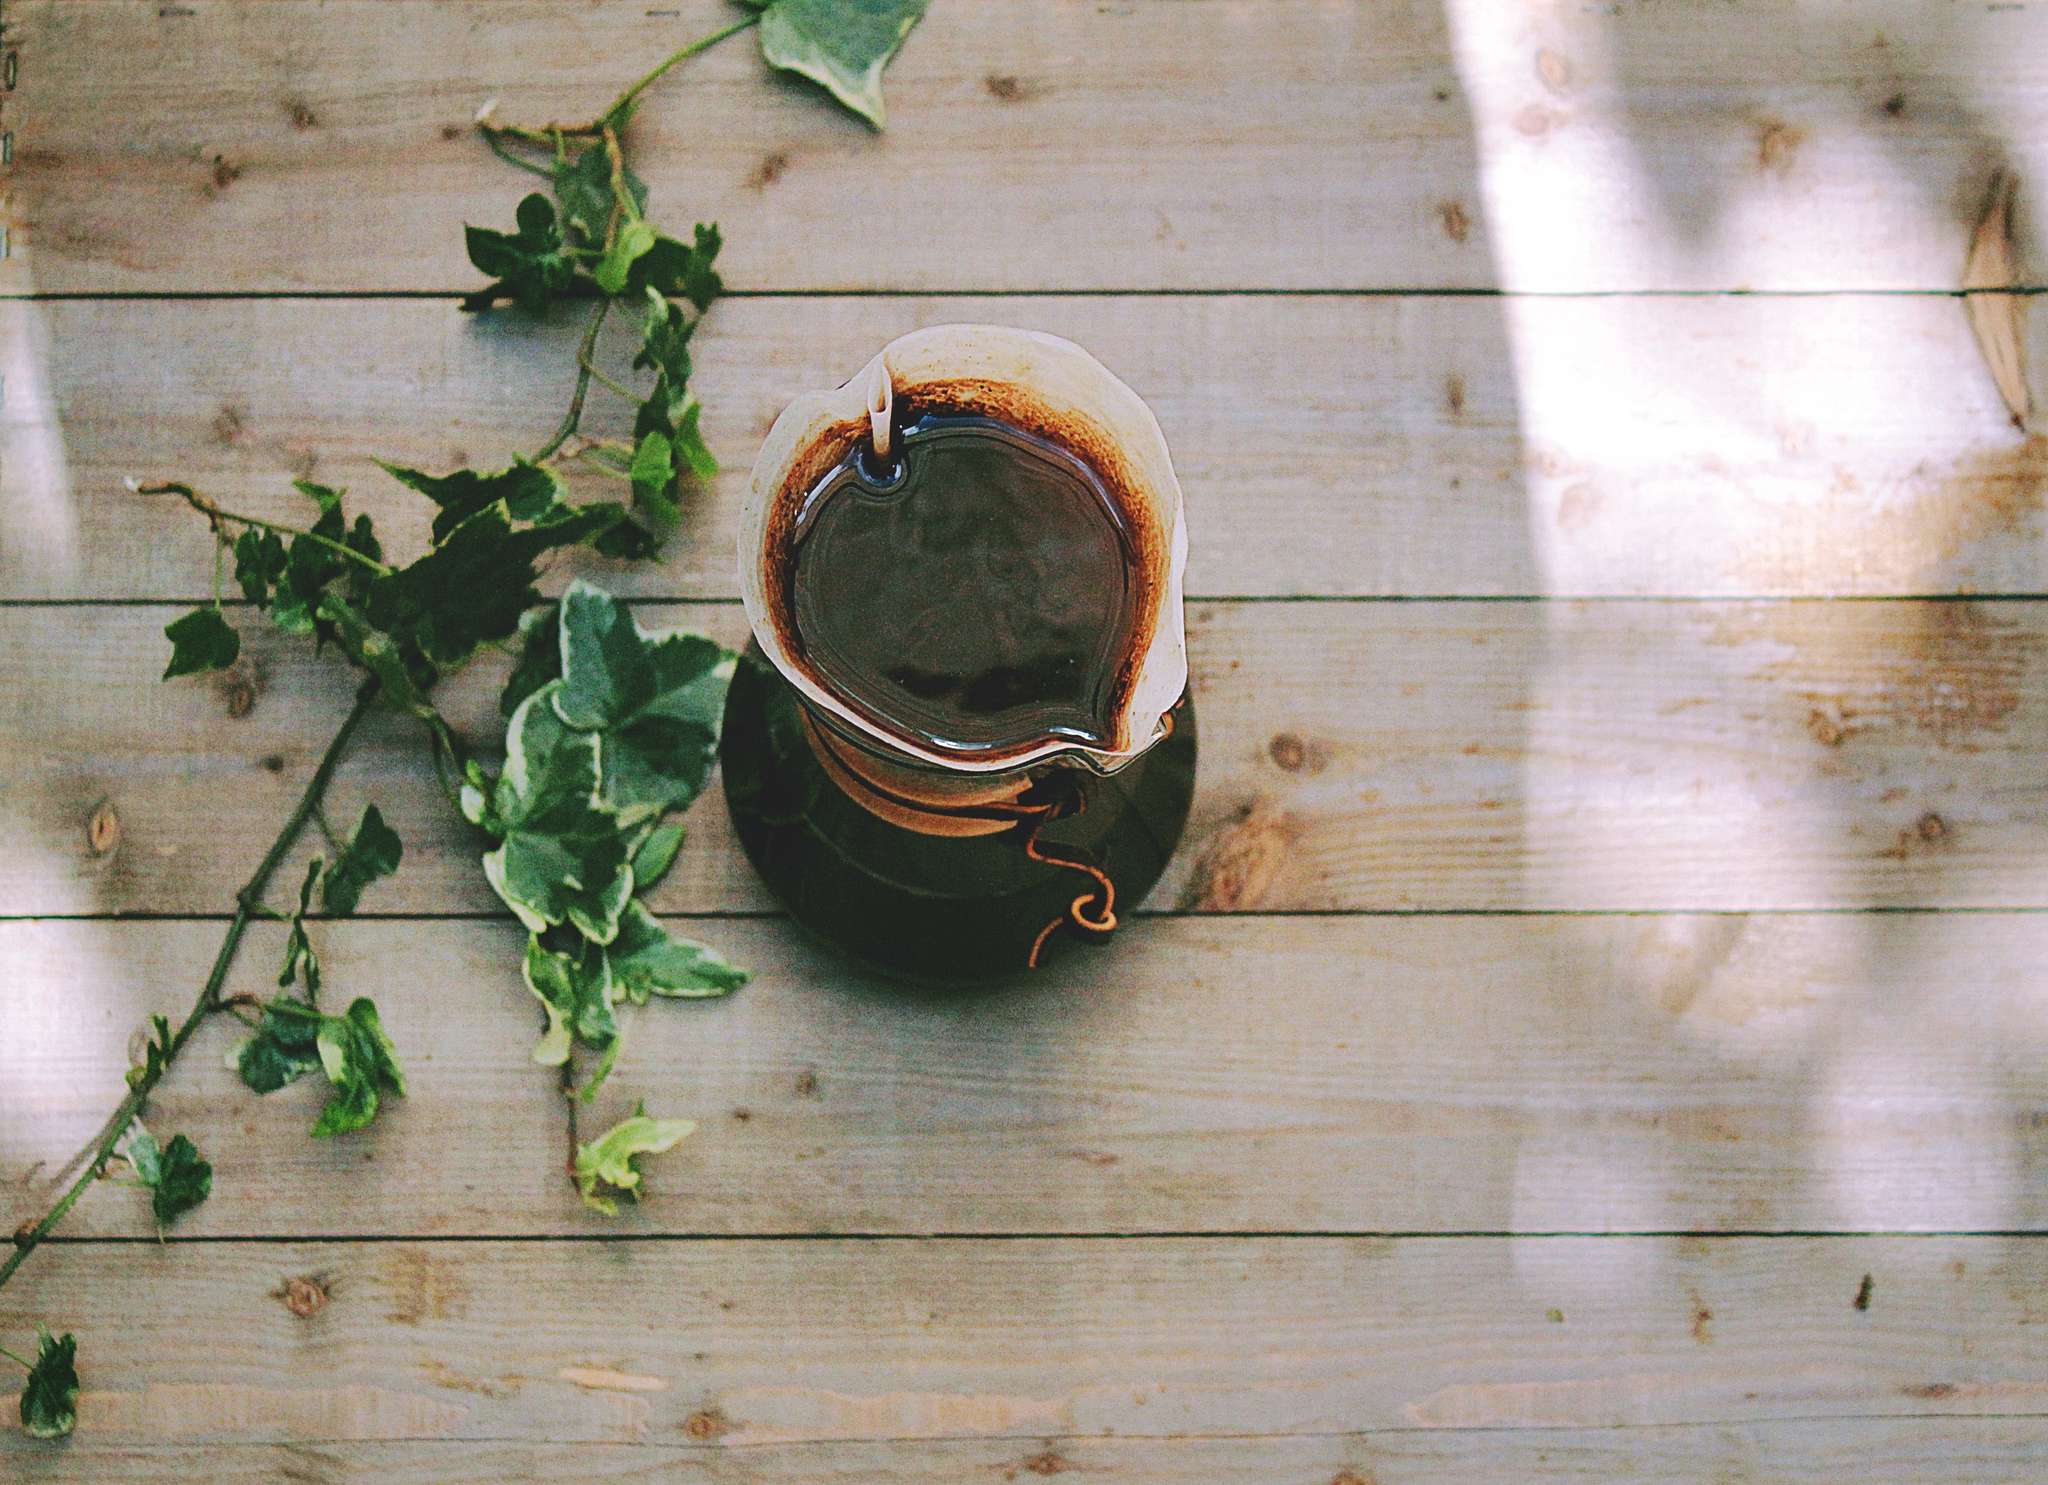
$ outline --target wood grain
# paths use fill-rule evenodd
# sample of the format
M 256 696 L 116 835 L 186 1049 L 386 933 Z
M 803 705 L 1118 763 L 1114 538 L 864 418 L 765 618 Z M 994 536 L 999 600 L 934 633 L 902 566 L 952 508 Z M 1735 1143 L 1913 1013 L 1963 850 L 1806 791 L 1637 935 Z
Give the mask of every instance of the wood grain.
M 1766 1477 L 1780 1485 L 1836 1485 L 1845 1477 L 1914 1481 L 1922 1485 L 2021 1485 L 2034 1479 L 2048 1440 L 2048 1423 L 2036 1418 L 1946 1416 L 1599 1429 L 1443 1430 L 1211 1439 L 1073 1437 L 705 1447 L 651 1439 L 621 1444 L 488 1443 L 457 1440 L 236 1445 L 110 1445 L 83 1438 L 67 1449 L 20 1456 L 32 1481 L 185 1485 L 199 1477 L 219 1485 L 269 1485 L 282 1479 L 313 1485 L 426 1485 L 610 1485 L 620 1481 L 684 1485 L 872 1485 L 955 1485 L 964 1480 L 1019 1482 L 1065 1475 L 1106 1476 L 1124 1485 L 1272 1485 L 1275 1480 L 1317 1485 L 1470 1485 L 1470 1481 L 1509 1479 L 1543 1484 L 1624 1479 L 1644 1485 L 1718 1485 L 1731 1479 Z
M 601 1130 L 643 1098 L 661 1115 L 697 1119 L 698 1134 L 650 1168 L 648 1200 L 615 1222 L 585 1212 L 562 1173 L 564 1112 L 552 1071 L 530 1065 L 538 1014 L 516 970 L 521 936 L 510 923 L 359 922 L 316 927 L 330 997 L 373 996 L 405 1059 L 411 1092 L 361 1138 L 308 1139 L 323 1093 L 315 1083 L 259 1100 L 222 1063 L 240 1028 L 217 1022 L 151 1104 L 152 1129 L 189 1134 L 220 1165 L 212 1198 L 177 1226 L 178 1237 L 1010 1232 L 2006 1230 L 2048 1227 L 2048 1022 L 2037 1006 L 2048 915 L 1153 919 L 1130 926 L 1112 949 L 1072 956 L 1044 978 L 966 999 L 907 996 L 850 971 L 777 921 L 676 920 L 757 973 L 731 1000 L 630 1012 L 622 1063 L 583 1126 Z M 13 982 L 65 992 L 0 997 L 0 1231 L 41 1209 L 117 1095 L 135 1027 L 188 1004 L 220 939 L 218 923 L 0 924 L 0 958 Z M 65 1226 L 72 1235 L 154 1236 L 142 1192 L 101 1185 Z M 250 934 L 230 991 L 271 995 L 283 931 L 270 925 Z
M 1689 603 L 1215 602 L 1191 606 L 1190 644 L 1203 731 L 1201 780 L 1188 836 L 1152 906 L 1205 910 L 1631 910 L 2048 906 L 2048 790 L 2038 762 L 2048 744 L 2048 609 L 2027 602 Z M 347 706 L 347 668 L 252 621 L 244 658 L 230 675 L 159 684 L 166 607 L 22 607 L 0 611 L 0 645 L 15 673 L 0 716 L 0 819 L 14 848 L 0 858 L 0 914 L 222 913 Z M 408 725 L 388 717 L 367 728 L 336 783 L 329 813 L 346 822 L 374 799 L 406 841 L 406 867 L 369 904 L 378 913 L 496 912 L 472 840 L 434 784 L 423 745 Z M 769 907 L 736 850 L 716 791 L 690 815 L 693 839 L 655 901 L 666 912 Z M 498 734 L 492 664 L 447 685 L 443 709 L 483 745 Z M 746 633 L 736 604 L 647 606 L 648 624 L 696 624 L 733 643 Z M 96 846 L 87 825 L 104 805 L 119 828 Z
M 1913 298 L 1650 299 L 1166 297 L 1121 298 L 900 298 L 727 300 L 697 340 L 697 383 L 726 473 L 693 500 L 682 532 L 663 562 L 606 579 L 650 596 L 717 597 L 735 594 L 734 522 L 756 447 L 773 416 L 798 392 L 836 384 L 887 340 L 915 327 L 970 318 L 1015 323 L 1079 338 L 1146 397 L 1163 422 L 1189 500 L 1191 592 L 1215 595 L 1849 595 L 2042 591 L 2048 584 L 2048 439 L 2013 432 L 1957 301 Z M 302 520 L 295 474 L 348 486 L 397 552 L 424 543 L 427 505 L 371 464 L 373 455 L 430 468 L 499 464 L 542 441 L 564 400 L 577 323 L 462 315 L 444 302 L 261 301 L 0 303 L 7 397 L 0 427 L 0 599 L 191 598 L 207 594 L 212 559 L 204 527 L 175 501 L 130 495 L 124 478 L 183 478 L 248 513 Z M 2048 386 L 2048 336 L 2038 336 L 2034 379 Z M 611 429 L 623 414 L 607 401 L 592 426 Z M 593 475 L 589 499 L 616 493 Z
M 2048 20 L 2038 7 L 1851 5 L 1792 11 L 1773 0 L 1711 6 L 1314 5 L 1282 25 L 1258 2 L 1084 6 L 1048 0 L 988 0 L 932 10 L 888 74 L 891 131 L 878 138 L 795 83 L 770 80 L 745 37 L 714 50 L 648 98 L 633 143 L 663 220 L 720 219 L 730 233 L 730 278 L 744 288 L 953 290 L 1505 287 L 1520 290 L 1954 288 L 1986 181 L 2003 158 L 2026 180 L 2048 180 Z M 6 110 L 17 140 L 4 291 L 434 290 L 470 283 L 457 222 L 506 223 L 524 182 L 470 137 L 471 115 L 494 95 L 505 118 L 588 117 L 649 62 L 732 15 L 708 0 L 563 8 L 527 0 L 364 0 L 326 5 L 96 0 L 14 8 L 21 81 Z
M 5 1291 L 0 1323 L 10 1335 L 47 1312 L 95 1339 L 75 1448 L 313 1441 L 323 1444 L 424 1439 L 630 1444 L 737 1451 L 774 1444 L 1007 1439 L 1021 1462 L 1063 1436 L 1211 1437 L 1424 1430 L 1763 1424 L 1775 1420 L 2044 1414 L 2040 1289 L 2048 1277 L 2048 1241 L 2010 1238 L 1368 1240 L 1300 1238 L 605 1244 L 74 1246 L 46 1255 L 32 1287 Z M 313 1276 L 329 1299 L 309 1320 L 294 1315 L 276 1294 L 292 1276 Z M 34 1446 L 9 1427 L 0 1448 L 16 1460 Z M 1866 1272 L 1875 1296 L 1864 1312 L 1851 1303 Z

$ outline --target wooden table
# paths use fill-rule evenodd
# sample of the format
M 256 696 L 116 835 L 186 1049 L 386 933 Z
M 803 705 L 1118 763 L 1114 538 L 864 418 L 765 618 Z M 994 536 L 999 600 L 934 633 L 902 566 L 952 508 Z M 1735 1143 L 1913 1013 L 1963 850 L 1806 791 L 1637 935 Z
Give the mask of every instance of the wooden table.
M 1995 166 L 2019 173 L 2023 259 L 2048 172 L 2048 11 L 2038 4 L 1177 3 L 938 0 L 889 75 L 891 131 L 876 138 L 729 43 L 653 94 L 635 139 L 660 217 L 723 223 L 733 287 L 698 341 L 709 441 L 728 464 L 658 568 L 614 574 L 656 619 L 742 637 L 730 548 L 741 481 L 774 412 L 912 326 L 973 317 L 1081 339 L 1158 410 L 1189 496 L 1191 644 L 1205 735 L 1197 815 L 1170 879 L 1115 947 L 993 1000 L 933 1004 L 865 982 L 802 943 L 753 882 L 713 797 L 655 905 L 758 971 L 731 1001 L 643 1013 L 597 1119 L 640 1097 L 703 1124 L 617 1222 L 586 1213 L 560 1175 L 561 1109 L 514 966 L 519 943 L 401 721 L 370 726 L 335 786 L 338 818 L 375 799 L 406 840 L 405 866 L 352 923 L 316 926 L 332 985 L 380 1001 L 413 1089 L 367 1136 L 311 1142 L 312 1090 L 255 1099 L 219 1064 L 231 1027 L 214 1025 L 154 1101 L 154 1127 L 189 1131 L 219 1166 L 213 1198 L 158 1245 L 138 1192 L 102 1186 L 0 1297 L 0 1343 L 46 1318 L 80 1334 L 86 1396 L 67 1446 L 0 1429 L 0 1475 L 30 1481 L 997 1481 L 1060 1475 L 1153 1485 L 1539 1480 L 2038 1481 L 2048 1469 L 2048 440 L 2011 427 L 1953 291 Z M 257 512 L 292 510 L 291 474 L 351 485 L 398 546 L 424 536 L 423 508 L 368 463 L 498 462 L 557 416 L 576 325 L 460 316 L 461 221 L 504 223 L 521 185 L 468 131 L 486 96 L 516 117 L 574 117 L 727 10 L 710 2 L 4 0 L 7 248 L 0 306 L 0 1173 L 11 1227 L 116 1098 L 134 1027 L 191 999 L 232 898 L 348 704 L 346 669 L 256 625 L 231 677 L 159 685 L 165 621 L 208 590 L 205 532 L 121 478 L 177 475 Z M 453 714 L 486 736 L 495 676 L 450 686 Z M 264 992 L 280 937 L 254 933 L 231 988 Z

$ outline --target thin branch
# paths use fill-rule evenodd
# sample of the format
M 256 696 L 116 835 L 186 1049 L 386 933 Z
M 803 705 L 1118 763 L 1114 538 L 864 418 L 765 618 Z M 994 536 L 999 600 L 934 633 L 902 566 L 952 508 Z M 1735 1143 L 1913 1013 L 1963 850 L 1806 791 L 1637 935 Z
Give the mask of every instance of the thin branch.
M 308 540 L 365 567 L 381 576 L 391 575 L 395 569 L 333 539 L 307 529 L 228 511 L 191 487 L 180 482 L 166 481 L 151 483 L 140 483 L 133 486 L 136 493 L 146 495 L 174 494 L 182 498 L 218 531 L 221 522 L 226 521 Z
M 552 438 L 528 458 L 528 462 L 538 464 L 550 458 L 579 426 L 591 377 L 590 362 L 598 334 L 610 310 L 612 299 L 600 298 L 577 353 L 579 369 L 576 385 L 565 417 Z
M 145 1069 L 96 1138 L 83 1169 L 57 1203 L 38 1221 L 15 1234 L 14 1251 L 0 1266 L 0 1286 L 4 1286 L 44 1238 L 58 1225 L 105 1168 L 117 1144 L 171 1064 L 205 1019 L 221 1007 L 219 994 L 249 921 L 262 910 L 261 893 L 316 811 L 346 747 L 378 696 L 378 682 L 372 677 L 358 689 L 354 706 L 330 742 L 304 792 L 265 856 L 235 897 L 236 908 L 206 982 L 185 1019 L 172 1035 L 152 1073 Z

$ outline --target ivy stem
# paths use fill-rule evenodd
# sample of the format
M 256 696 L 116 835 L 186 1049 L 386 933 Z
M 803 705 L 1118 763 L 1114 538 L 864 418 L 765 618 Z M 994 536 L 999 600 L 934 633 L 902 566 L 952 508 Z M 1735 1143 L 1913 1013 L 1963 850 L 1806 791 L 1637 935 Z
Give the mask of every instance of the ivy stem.
M 587 359 L 580 359 L 579 363 L 599 385 L 625 399 L 637 402 L 643 400 L 639 392 L 605 373 Z
M 85 1165 L 66 1192 L 41 1219 L 15 1232 L 14 1251 L 0 1266 L 0 1286 L 4 1286 L 32 1252 L 65 1217 L 107 1165 L 115 1147 L 175 1058 L 206 1018 L 221 1007 L 220 992 L 248 924 L 263 910 L 260 898 L 269 881 L 316 812 L 345 749 L 378 696 L 379 684 L 373 677 L 359 687 L 352 710 L 333 737 L 298 802 L 265 856 L 235 897 L 236 908 L 205 983 L 186 1018 L 174 1032 L 152 1072 L 149 1063 L 84 1153 Z
M 528 462 L 538 464 L 550 458 L 579 427 L 592 372 L 590 364 L 598 334 L 609 312 L 612 302 L 609 296 L 600 299 L 577 352 L 579 370 L 574 392 L 564 419 L 550 440 L 529 457 Z
M 304 528 L 227 511 L 191 487 L 178 482 L 167 482 L 135 484 L 136 493 L 146 495 L 174 494 L 182 498 L 218 530 L 219 522 L 226 521 L 308 540 L 383 576 L 393 574 L 394 569 L 340 542 Z
M 3 1347 L 0 1347 L 0 1356 L 12 1361 L 26 1370 L 33 1372 L 33 1368 L 31 1364 L 15 1353 Z
M 752 14 L 727 27 L 711 33 L 688 44 L 671 54 L 626 88 L 614 101 L 597 122 L 624 123 L 623 115 L 632 105 L 641 93 L 678 64 L 757 24 L 760 18 L 758 14 Z

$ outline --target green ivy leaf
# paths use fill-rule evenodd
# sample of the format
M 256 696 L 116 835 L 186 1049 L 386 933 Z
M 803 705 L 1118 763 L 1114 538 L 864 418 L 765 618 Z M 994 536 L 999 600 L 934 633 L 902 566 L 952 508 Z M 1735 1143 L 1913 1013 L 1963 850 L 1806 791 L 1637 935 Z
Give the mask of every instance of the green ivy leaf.
M 563 240 L 553 204 L 537 191 L 522 199 L 516 211 L 517 232 L 509 233 L 466 225 L 464 234 L 471 264 L 494 279 L 492 283 L 462 300 L 463 310 L 481 310 L 502 299 L 511 299 L 530 312 L 537 312 L 568 287 L 574 275 L 574 261 L 563 252 Z
M 374 1003 L 365 998 L 357 998 L 342 1017 L 325 1017 L 318 1033 L 317 1046 L 321 1064 L 335 1091 L 310 1132 L 318 1138 L 356 1131 L 372 1122 L 380 1106 L 380 1093 L 388 1092 L 403 1096 L 407 1088 L 392 1043 L 385 1031 Z
M 211 1193 L 212 1168 L 185 1134 L 175 1135 L 168 1145 L 159 1147 L 157 1140 L 139 1123 L 133 1125 L 122 1151 L 139 1181 L 152 1192 L 152 1211 L 160 1231 L 185 1212 L 204 1202 Z
M 713 264 L 723 244 L 717 224 L 697 224 L 690 244 L 660 233 L 633 266 L 626 284 L 627 291 L 646 290 L 664 298 L 686 297 L 701 314 L 723 290 L 723 283 Z
M 635 263 L 655 245 L 657 235 L 655 229 L 643 220 L 633 220 L 622 226 L 592 273 L 593 281 L 606 294 L 617 295 L 626 287 L 628 276 Z
M 19 1403 L 19 1414 L 24 1430 L 32 1437 L 48 1440 L 68 1436 L 76 1426 L 76 1403 L 81 1389 L 76 1368 L 76 1339 L 71 1333 L 55 1339 L 46 1327 L 38 1325 L 38 1355 L 30 1370 Z
M 556 162 L 552 177 L 564 221 L 580 246 L 595 247 L 604 243 L 615 200 L 608 154 L 602 144 L 593 144 L 575 155 Z M 629 168 L 620 175 L 624 189 L 622 212 L 628 219 L 636 219 L 643 213 L 647 197 L 646 187 Z
M 596 737 L 567 728 L 552 705 L 563 682 L 557 681 L 542 687 L 520 704 L 508 726 L 506 766 L 491 793 L 486 817 L 503 836 L 502 844 L 483 858 L 485 875 L 500 896 L 532 933 L 568 921 L 597 943 L 609 942 L 632 890 L 633 877 L 616 821 L 598 809 L 599 743 Z
M 314 885 L 321 875 L 324 865 L 322 858 L 316 856 L 310 861 L 300 889 L 298 910 L 292 916 L 280 973 L 277 983 L 281 988 L 291 986 L 302 971 L 309 997 L 317 997 L 321 983 L 321 968 L 319 959 L 305 931 L 304 918 L 309 909 Z
M 546 1011 L 548 1025 L 532 1055 L 536 1063 L 559 1066 L 569 1058 L 572 1039 L 597 1049 L 611 1047 L 619 1030 L 613 1012 L 615 988 L 604 948 L 557 930 L 546 935 L 530 934 L 521 970 L 527 986 Z
M 250 527 L 243 530 L 235 541 L 236 579 L 247 599 L 260 606 L 269 606 L 272 589 L 283 579 L 286 563 L 285 546 L 276 532 Z
M 272 595 L 271 612 L 274 621 L 287 632 L 303 634 L 316 631 L 316 612 L 325 587 L 346 568 L 355 567 L 326 544 L 297 535 L 286 544 L 285 570 Z M 320 513 L 310 530 L 314 536 L 346 545 L 347 532 L 340 490 L 302 479 L 293 481 L 298 491 L 315 501 Z
M 144 1044 L 142 1066 L 130 1067 L 125 1074 L 125 1080 L 131 1089 L 141 1087 L 146 1083 L 154 1083 L 160 1076 L 169 1059 L 172 1035 L 168 1019 L 161 1015 L 153 1015 L 150 1021 L 150 1033 Z
M 327 623 L 345 656 L 378 678 L 383 700 L 395 709 L 420 716 L 430 716 L 433 711 L 420 681 L 414 677 L 414 666 L 390 637 L 372 626 L 362 612 L 341 595 L 331 591 L 321 596 L 316 612 L 319 619 Z M 432 678 L 431 669 L 420 662 L 418 666 Z
M 403 1095 L 407 1088 L 392 1045 L 373 1002 L 358 997 L 342 1016 L 330 1016 L 301 1001 L 279 996 L 267 1004 L 256 1033 L 229 1054 L 229 1061 L 250 1088 L 261 1094 L 276 1091 L 319 1066 L 334 1090 L 311 1131 L 316 1138 L 358 1130 L 373 1121 L 384 1093 Z
M 774 67 L 798 73 L 824 86 L 839 102 L 879 130 L 885 126 L 885 113 L 881 87 L 882 71 L 927 8 L 927 0 L 766 0 L 745 0 L 763 11 L 758 33 L 762 55 Z
M 529 695 L 560 675 L 560 658 L 556 604 L 550 604 L 523 612 L 519 621 L 520 656 L 502 692 L 499 703 L 501 715 L 509 718 Z
M 553 470 L 518 459 L 511 467 L 487 474 L 464 468 L 438 477 L 419 470 L 379 461 L 380 465 L 397 480 L 431 499 L 440 509 L 430 530 L 433 542 L 443 542 L 460 524 L 487 508 L 499 506 L 511 520 L 532 521 L 543 519 L 564 497 L 564 486 Z
M 315 1008 L 297 1000 L 280 996 L 267 1004 L 256 1032 L 230 1051 L 226 1061 L 252 1090 L 262 1095 L 274 1092 L 321 1066 L 316 1039 L 326 1017 Z
M 736 657 L 705 636 L 681 631 L 651 634 L 640 630 L 624 607 L 601 590 L 579 579 L 571 585 L 561 604 L 563 676 L 551 705 L 562 721 L 583 733 L 603 730 L 601 801 L 624 825 L 690 804 L 702 789 L 714 757 L 726 691 Z
M 619 1195 L 638 1201 L 642 1186 L 641 1157 L 668 1151 L 694 1131 L 695 1125 L 692 1121 L 654 1119 L 648 1116 L 642 1103 L 634 1114 L 593 1141 L 578 1144 L 575 1159 L 575 1176 L 585 1204 L 606 1215 L 616 1215 Z
M 671 936 L 643 905 L 635 900 L 623 913 L 618 935 L 606 952 L 610 965 L 610 975 L 622 994 L 636 1005 L 645 1005 L 650 995 L 671 998 L 712 998 L 728 994 L 745 984 L 749 974 L 731 965 L 704 945 Z
M 196 609 L 167 625 L 163 632 L 173 645 L 173 653 L 162 679 L 228 668 L 240 654 L 239 634 L 226 622 L 218 607 L 209 606 Z
M 354 834 L 321 881 L 322 901 L 330 912 L 345 916 L 354 913 L 364 888 L 374 881 L 395 872 L 403 856 L 402 842 L 384 821 L 376 805 L 367 805 Z
M 625 511 L 616 503 L 557 509 L 547 523 L 513 530 L 504 511 L 492 505 L 469 517 L 416 563 L 370 584 L 364 609 L 367 620 L 440 667 L 457 666 L 480 645 L 516 633 L 520 615 L 538 602 L 536 561 L 549 551 L 595 539 L 624 519 Z
M 644 892 L 656 885 L 667 873 L 685 838 L 685 828 L 680 821 L 669 821 L 651 827 L 632 853 L 632 864 L 637 892 Z
M 678 507 L 669 492 L 676 473 L 669 438 L 659 431 L 649 431 L 641 437 L 627 471 L 635 498 L 665 519 L 673 519 Z

